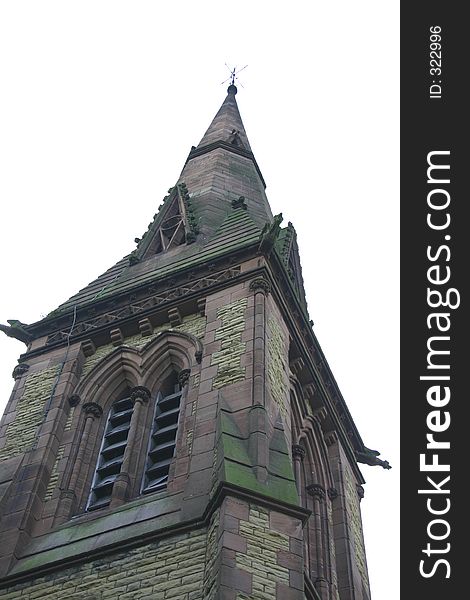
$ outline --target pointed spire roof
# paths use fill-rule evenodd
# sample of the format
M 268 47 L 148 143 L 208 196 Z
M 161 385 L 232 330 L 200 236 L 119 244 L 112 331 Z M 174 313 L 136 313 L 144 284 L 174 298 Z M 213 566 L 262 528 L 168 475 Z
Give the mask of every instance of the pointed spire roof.
M 61 314 L 75 307 L 83 307 L 113 296 L 124 294 L 129 290 L 150 283 L 174 273 L 197 266 L 224 254 L 249 245 L 257 245 L 263 226 L 273 218 L 266 194 L 264 181 L 251 149 L 235 98 L 238 89 L 232 83 L 228 88 L 226 97 L 197 147 L 192 147 L 180 176 L 175 186 L 171 188 L 142 238 L 136 238 L 137 247 L 127 256 L 60 306 L 54 313 Z M 178 240 L 173 244 L 173 230 L 178 227 Z
M 200 149 L 213 143 L 221 141 L 227 142 L 251 152 L 251 148 L 245 130 L 239 111 L 236 99 L 237 90 L 236 86 L 232 84 L 227 88 L 227 95 L 224 101 L 209 127 L 201 140 L 197 148 Z

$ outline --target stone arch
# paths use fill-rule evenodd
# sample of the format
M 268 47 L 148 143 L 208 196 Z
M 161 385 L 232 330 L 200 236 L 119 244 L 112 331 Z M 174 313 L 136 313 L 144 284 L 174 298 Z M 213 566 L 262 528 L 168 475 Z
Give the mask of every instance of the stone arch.
M 152 391 L 158 386 L 158 382 L 163 378 L 167 377 L 171 370 L 175 370 L 179 372 L 186 369 L 191 369 L 198 361 L 198 357 L 202 356 L 202 342 L 195 336 L 188 333 L 171 330 L 164 330 L 159 333 L 156 338 L 149 343 L 142 351 L 141 374 L 142 372 L 142 384 Z
M 79 383 L 74 392 L 81 399 L 80 407 L 75 422 L 75 432 L 73 446 L 69 461 L 68 491 L 73 493 L 76 499 L 72 513 L 84 510 L 91 483 L 93 479 L 110 409 L 114 402 L 124 397 L 135 388 L 147 388 L 150 393 L 150 401 L 143 404 L 139 410 L 139 421 L 141 429 L 141 443 L 135 449 L 135 455 L 132 459 L 132 470 L 136 482 L 145 460 L 154 410 L 154 401 L 159 390 L 159 382 L 163 381 L 173 372 L 189 371 L 198 361 L 202 355 L 202 342 L 192 334 L 171 330 L 165 330 L 160 332 L 142 348 L 136 349 L 124 345 L 117 348 L 101 359 Z M 133 494 L 139 494 L 135 483 Z M 89 409 L 92 404 L 92 415 Z
M 126 384 L 130 388 L 141 385 L 141 353 L 137 350 L 126 346 L 122 346 L 113 351 L 96 364 L 93 368 L 78 385 L 75 392 L 84 402 L 97 402 L 105 411 L 110 397 Z

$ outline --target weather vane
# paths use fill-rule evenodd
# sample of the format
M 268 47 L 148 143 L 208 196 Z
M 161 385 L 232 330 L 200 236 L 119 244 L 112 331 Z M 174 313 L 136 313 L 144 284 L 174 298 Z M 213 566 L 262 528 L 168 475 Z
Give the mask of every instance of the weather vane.
M 246 65 L 237 71 L 235 66 L 232 70 L 225 62 L 225 65 L 228 69 L 230 72 L 230 76 L 220 84 L 224 85 L 226 82 L 230 80 L 230 85 L 235 85 L 235 81 L 236 79 L 241 86 L 241 87 L 245 87 L 242 84 L 238 79 L 238 74 L 248 66 L 249 65 Z

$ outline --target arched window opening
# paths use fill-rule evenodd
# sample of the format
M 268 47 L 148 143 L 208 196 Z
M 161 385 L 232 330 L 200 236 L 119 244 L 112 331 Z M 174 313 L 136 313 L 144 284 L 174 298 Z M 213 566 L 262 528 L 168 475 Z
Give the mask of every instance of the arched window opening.
M 182 392 L 177 373 L 173 372 L 164 382 L 157 394 L 151 430 L 150 440 L 142 487 L 142 493 L 148 493 L 160 490 L 167 487 L 170 465 L 175 453 L 176 441 Z
M 165 331 L 141 352 L 124 347 L 112 353 L 85 381 L 80 391 L 88 401 L 86 405 L 95 404 L 104 413 L 101 421 L 84 411 L 75 438 L 75 446 L 80 460 L 70 467 L 72 475 L 67 489 L 77 497 L 76 506 L 70 507 L 65 501 L 61 504 L 62 518 L 78 511 L 92 511 L 100 509 L 113 509 L 141 495 L 161 491 L 167 488 L 175 460 L 179 423 L 190 373 L 188 365 L 191 361 L 189 352 L 199 347 L 197 338 L 177 331 Z
M 114 402 L 110 409 L 104 433 L 88 503 L 87 510 L 93 510 L 109 505 L 111 499 L 114 483 L 118 474 L 120 473 L 125 451 L 133 410 L 133 404 L 128 394 L 123 398 Z

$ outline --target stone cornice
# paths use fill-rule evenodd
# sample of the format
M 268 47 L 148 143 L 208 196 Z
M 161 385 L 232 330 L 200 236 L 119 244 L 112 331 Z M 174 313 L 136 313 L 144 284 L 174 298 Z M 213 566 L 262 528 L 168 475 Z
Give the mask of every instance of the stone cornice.
M 78 310 L 74 331 L 70 337 L 74 342 L 101 335 L 129 323 L 140 321 L 147 316 L 182 301 L 186 302 L 192 299 L 197 302 L 203 294 L 210 293 L 226 285 L 227 281 L 234 281 L 251 275 L 242 275 L 234 260 L 225 255 L 208 269 L 207 264 L 175 275 L 166 277 L 157 284 L 152 282 L 129 291 L 117 298 L 115 297 L 96 305 L 95 315 L 90 315 L 89 307 Z M 68 314 L 30 326 L 37 330 L 35 337 L 48 336 L 46 348 L 51 349 L 67 344 L 70 327 L 69 321 L 72 317 L 70 311 Z M 23 354 L 22 358 L 35 356 L 44 352 L 45 346 Z M 240 263 L 247 249 L 240 249 Z M 136 324 L 136 329 L 132 334 L 140 332 Z M 253 255 L 254 245 L 248 255 Z

